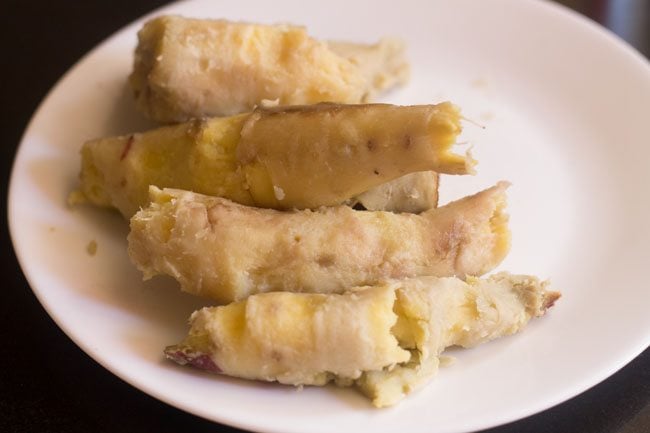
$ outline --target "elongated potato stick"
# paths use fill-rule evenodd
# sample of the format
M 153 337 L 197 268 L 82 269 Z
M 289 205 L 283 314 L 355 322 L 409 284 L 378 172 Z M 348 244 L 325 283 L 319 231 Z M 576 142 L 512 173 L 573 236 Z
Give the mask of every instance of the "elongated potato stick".
M 499 264 L 508 251 L 510 234 L 504 209 L 507 183 L 503 182 L 492 188 L 418 215 L 383 212 L 357 211 L 345 206 L 290 212 L 247 207 L 224 199 L 171 189 L 151 188 L 151 205 L 137 213 L 131 220 L 131 231 L 128 237 L 130 257 L 147 279 L 160 273 L 170 275 L 179 281 L 183 291 L 211 298 L 222 303 L 243 299 L 255 293 L 275 290 L 336 293 L 358 285 L 372 284 L 382 279 L 427 275 L 450 276 L 481 275 Z
M 548 284 L 530 276 L 501 273 L 486 279 L 470 278 L 465 282 L 457 278 L 424 277 L 380 283 L 376 286 L 352 288 L 344 294 L 313 294 L 278 292 L 254 295 L 243 301 L 220 307 L 205 308 L 192 314 L 190 335 L 181 343 L 167 348 L 164 353 L 171 360 L 231 376 L 296 385 L 323 385 L 331 381 L 341 385 L 356 385 L 379 407 L 393 405 L 433 377 L 438 369 L 438 357 L 446 347 L 453 345 L 471 347 L 522 330 L 532 317 L 541 316 L 559 298 L 559 293 L 546 290 Z
M 178 16 L 161 16 L 148 21 L 139 32 L 133 70 L 130 81 L 138 108 L 150 118 L 165 123 L 185 121 L 197 117 L 230 115 L 250 111 L 267 99 L 283 105 L 310 104 L 320 102 L 355 103 L 366 102 L 380 90 L 404 83 L 408 78 L 408 65 L 404 57 L 404 44 L 394 39 L 384 39 L 373 45 L 319 42 L 308 35 L 305 28 L 287 25 L 263 25 L 207 19 L 191 19 Z
M 148 203 L 148 189 L 150 185 L 190 190 L 195 192 L 223 197 L 242 204 L 281 209 L 310 208 L 342 204 L 373 188 L 409 173 L 430 170 L 441 173 L 459 174 L 472 173 L 474 162 L 469 155 L 463 156 L 452 153 L 451 149 L 460 130 L 458 109 L 449 102 L 436 105 L 412 106 L 394 106 L 385 104 L 351 105 L 324 104 L 276 109 L 259 109 L 251 113 L 232 117 L 198 120 L 179 125 L 164 127 L 144 133 L 89 141 L 83 145 L 79 198 L 99 206 L 116 207 L 127 219 Z M 433 187 L 429 184 L 414 184 L 423 195 Z

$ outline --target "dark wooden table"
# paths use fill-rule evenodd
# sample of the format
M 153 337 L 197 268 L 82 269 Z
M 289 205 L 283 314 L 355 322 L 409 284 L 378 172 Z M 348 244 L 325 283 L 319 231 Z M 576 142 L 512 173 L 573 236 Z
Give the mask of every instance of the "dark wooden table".
M 2 289 L 0 293 L 0 432 L 142 432 L 215 431 L 234 432 L 238 430 L 209 422 L 166 405 L 123 382 L 93 361 L 62 333 L 39 304 L 27 284 L 16 262 L 5 222 L 2 226 Z M 2 113 L 0 117 L 3 211 L 6 216 L 6 193 L 12 160 L 24 128 L 43 97 L 65 71 L 85 53 L 106 37 L 139 16 L 166 2 L 160 0 L 64 1 L 59 2 L 3 0 L 0 6 L 0 56 L 3 64 L 0 68 L 0 90 Z M 523 420 L 491 430 L 490 433 L 539 432 L 650 433 L 650 349 L 646 351 L 609 379 L 565 403 Z M 611 1 L 599 0 L 590 1 L 566 0 L 565 3 L 618 32 L 648 57 L 650 46 L 649 18 L 650 6 L 648 0 Z

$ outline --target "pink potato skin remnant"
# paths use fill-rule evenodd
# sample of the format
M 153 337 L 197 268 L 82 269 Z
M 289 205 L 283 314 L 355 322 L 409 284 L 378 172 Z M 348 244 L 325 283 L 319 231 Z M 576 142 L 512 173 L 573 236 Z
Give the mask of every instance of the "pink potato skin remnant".
M 183 349 L 176 346 L 171 346 L 164 351 L 167 358 L 181 365 L 185 365 L 187 364 L 199 369 L 208 371 L 214 373 L 221 373 L 222 370 L 215 364 L 209 355 L 200 353 L 190 353 L 183 350 Z

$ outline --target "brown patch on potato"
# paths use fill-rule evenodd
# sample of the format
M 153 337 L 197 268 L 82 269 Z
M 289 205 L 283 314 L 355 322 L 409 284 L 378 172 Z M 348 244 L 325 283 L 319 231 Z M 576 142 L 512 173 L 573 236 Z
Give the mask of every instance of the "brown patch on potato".
M 282 354 L 279 351 L 275 350 L 271 350 L 270 355 L 271 359 L 272 359 L 277 362 L 281 362 L 283 358 Z
M 323 254 L 318 257 L 316 261 L 320 267 L 329 267 L 334 265 L 335 263 L 335 256 L 332 254 Z
M 124 147 L 120 156 L 120 161 L 121 161 L 126 157 L 130 150 L 133 144 L 134 140 L 134 135 L 130 135 L 126 142 Z
M 98 246 L 96 240 L 92 240 L 87 244 L 86 248 L 86 252 L 91 256 L 95 256 L 97 252 Z

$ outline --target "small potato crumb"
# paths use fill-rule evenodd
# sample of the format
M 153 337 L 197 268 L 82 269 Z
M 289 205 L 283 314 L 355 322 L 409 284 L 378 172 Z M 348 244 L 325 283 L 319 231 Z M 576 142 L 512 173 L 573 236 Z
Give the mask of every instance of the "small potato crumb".
M 86 248 L 87 253 L 91 256 L 95 256 L 97 251 L 98 245 L 96 241 L 95 240 L 91 240 L 88 244 Z
M 275 198 L 280 201 L 284 199 L 285 195 L 284 191 L 283 189 L 279 187 L 274 185 L 273 187 Z
M 479 89 L 484 89 L 488 87 L 489 85 L 487 80 L 483 78 L 477 78 L 470 83 L 471 87 Z

